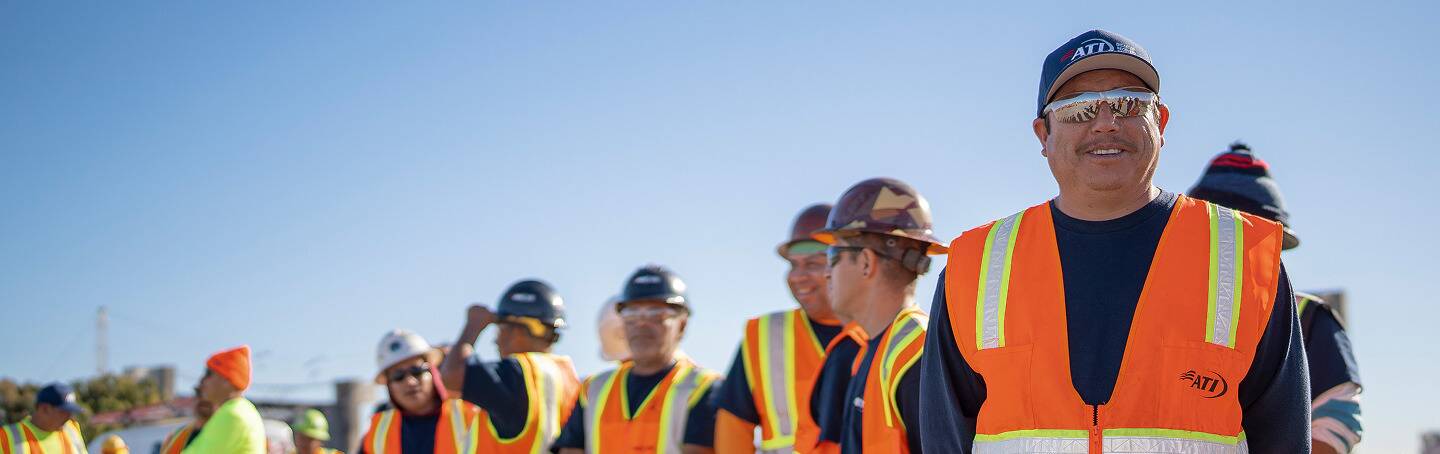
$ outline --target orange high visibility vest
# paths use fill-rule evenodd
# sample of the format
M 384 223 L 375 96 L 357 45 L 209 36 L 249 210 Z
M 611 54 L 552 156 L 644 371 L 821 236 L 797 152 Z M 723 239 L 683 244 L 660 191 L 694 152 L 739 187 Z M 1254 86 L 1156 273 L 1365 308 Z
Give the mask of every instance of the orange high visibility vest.
M 195 421 L 184 425 L 170 434 L 164 441 L 159 454 L 180 454 L 192 436 L 195 432 Z
M 565 356 L 537 352 L 512 355 L 521 366 L 528 400 L 525 428 L 513 438 L 501 438 L 488 413 L 483 408 L 480 412 L 481 429 L 479 429 L 477 451 L 483 453 L 546 453 L 559 434 L 560 430 L 572 411 L 579 388 L 579 382 L 570 359 Z
M 839 453 L 839 447 L 836 443 L 820 441 L 821 429 L 814 417 L 813 408 L 799 414 L 799 422 L 796 432 L 795 452 L 817 454 Z M 841 333 L 831 340 L 824 350 L 824 357 L 828 358 L 839 345 L 846 342 L 854 343 L 860 348 L 851 362 L 850 371 L 852 375 L 857 372 L 868 347 L 868 336 L 860 326 L 852 322 L 845 325 L 842 329 Z M 823 362 L 804 381 L 809 383 L 813 392 L 813 387 L 818 381 L 823 368 Z M 808 409 L 811 398 L 806 397 L 805 402 Z
M 1135 311 L 1117 381 L 1110 402 L 1095 407 L 1085 404 L 1071 383 L 1063 278 L 1050 206 L 1046 203 L 963 234 L 952 243 L 947 272 L 946 296 L 960 354 L 985 380 L 988 395 L 978 414 L 974 448 L 976 453 L 1044 452 L 1053 453 L 1147 452 L 1152 453 L 1248 453 L 1237 389 L 1249 368 L 1275 302 L 1282 238 L 1278 223 L 1180 195 L 1159 242 Z
M 918 364 L 923 348 L 929 316 L 918 308 L 911 306 L 901 311 L 886 331 L 868 369 L 863 397 L 865 405 L 861 420 L 862 428 L 862 452 L 908 453 L 907 429 L 901 420 L 898 405 L 894 398 L 901 378 L 912 367 Z
M 473 454 L 477 443 L 475 430 L 480 408 L 459 399 L 448 399 L 442 402 L 439 418 L 436 427 L 434 450 L 435 454 Z M 401 414 L 396 408 L 373 414 L 369 430 L 362 440 L 362 445 L 368 454 L 402 454 L 401 435 Z
M 630 362 L 622 363 L 619 368 L 587 378 L 581 398 L 584 406 L 586 452 L 594 454 L 649 452 L 663 454 L 680 454 L 684 443 L 683 439 L 688 414 L 713 383 L 719 379 L 719 374 L 699 367 L 689 360 L 681 359 L 642 402 L 634 414 L 630 414 L 626 379 L 634 365 Z
M 7 454 L 60 454 L 58 453 L 47 453 L 42 449 L 37 435 L 23 422 L 6 425 L 0 431 L 0 453 Z M 73 419 L 65 423 L 55 436 L 60 436 L 60 443 L 65 454 L 79 454 L 87 452 L 78 424 Z
M 747 321 L 742 345 L 744 373 L 753 398 L 761 429 L 760 453 L 793 453 L 800 416 L 810 414 L 810 396 L 814 383 L 813 379 L 823 362 L 825 351 L 804 310 L 798 309 L 771 313 Z M 744 440 L 748 446 L 751 440 Z

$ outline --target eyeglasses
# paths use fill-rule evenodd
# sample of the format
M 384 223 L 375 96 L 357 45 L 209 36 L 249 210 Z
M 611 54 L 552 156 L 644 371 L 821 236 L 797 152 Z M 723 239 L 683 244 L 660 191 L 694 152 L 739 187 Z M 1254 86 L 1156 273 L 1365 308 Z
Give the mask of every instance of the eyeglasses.
M 619 315 L 626 321 L 632 321 L 658 319 L 668 319 L 679 314 L 679 310 L 673 307 L 667 306 L 625 306 L 619 310 Z
M 833 268 L 839 261 L 840 257 L 840 252 L 845 251 L 860 251 L 866 249 L 865 247 L 857 246 L 832 246 L 826 248 L 826 252 L 829 266 Z
M 387 377 L 392 382 L 398 382 L 410 377 L 414 377 L 418 379 L 422 379 L 431 372 L 431 366 L 425 362 L 417 365 L 406 368 L 398 369 L 390 372 Z
M 1088 123 L 1099 115 L 1101 104 L 1108 105 L 1112 114 L 1118 118 L 1132 117 L 1148 113 L 1160 103 L 1158 95 L 1143 87 L 1125 87 L 1101 92 L 1083 92 L 1072 94 L 1065 98 L 1056 100 L 1046 105 L 1042 112 L 1047 117 L 1053 113 L 1052 119 L 1061 123 L 1073 124 Z

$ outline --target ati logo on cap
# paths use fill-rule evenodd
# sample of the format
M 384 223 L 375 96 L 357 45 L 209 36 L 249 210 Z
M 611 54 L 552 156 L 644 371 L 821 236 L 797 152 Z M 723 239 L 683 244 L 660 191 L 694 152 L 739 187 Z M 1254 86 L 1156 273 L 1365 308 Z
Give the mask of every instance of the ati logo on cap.
M 537 297 L 535 294 L 527 293 L 516 293 L 511 295 L 511 299 L 512 301 L 529 303 L 537 301 Z
M 632 282 L 636 284 L 659 284 L 663 281 L 660 275 L 642 275 L 634 278 Z
M 1091 38 L 1081 43 L 1078 47 L 1067 52 L 1060 57 L 1060 62 L 1072 62 L 1093 54 L 1111 52 L 1122 52 L 1129 53 L 1128 49 L 1123 44 L 1117 45 L 1106 40 L 1098 38 Z
M 1203 373 L 1196 372 L 1195 370 L 1189 370 L 1180 376 L 1181 381 L 1189 382 L 1189 387 L 1201 394 L 1203 398 L 1210 399 L 1221 397 L 1228 392 L 1228 383 L 1222 376 L 1215 372 Z

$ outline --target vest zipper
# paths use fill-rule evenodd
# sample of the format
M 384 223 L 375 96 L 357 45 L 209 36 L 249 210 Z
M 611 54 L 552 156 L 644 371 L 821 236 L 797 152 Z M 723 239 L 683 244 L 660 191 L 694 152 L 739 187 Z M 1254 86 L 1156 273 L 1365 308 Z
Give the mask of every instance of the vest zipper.
M 1099 417 L 1099 405 L 1091 405 L 1092 411 L 1092 426 L 1089 431 L 1089 454 L 1103 454 L 1103 431 L 1100 424 Z

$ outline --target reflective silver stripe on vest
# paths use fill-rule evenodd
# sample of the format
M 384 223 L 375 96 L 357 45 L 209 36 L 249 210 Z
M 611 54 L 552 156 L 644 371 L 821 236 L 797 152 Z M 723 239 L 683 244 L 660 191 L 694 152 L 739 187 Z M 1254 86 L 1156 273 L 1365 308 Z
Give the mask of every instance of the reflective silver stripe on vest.
M 455 447 L 459 453 L 470 453 L 470 448 L 469 443 L 471 438 L 469 433 L 466 429 L 466 423 L 461 400 L 455 399 L 447 403 L 451 429 Z
M 689 400 L 699 388 L 701 384 L 702 369 L 692 365 L 678 365 L 675 367 L 686 367 L 677 374 L 676 381 L 672 386 L 663 404 L 661 418 L 669 418 L 661 423 L 665 425 L 660 434 L 660 439 L 656 446 L 658 454 L 682 454 L 683 449 L 686 421 L 689 411 Z
M 386 448 L 390 425 L 394 423 L 393 419 L 397 411 L 392 409 L 382 412 L 380 420 L 371 439 L 371 446 L 368 452 L 372 454 L 386 454 Z
M 73 425 L 69 423 L 65 423 L 62 430 L 66 433 L 68 441 L 71 443 L 71 454 L 77 454 L 83 452 L 87 452 L 82 435 L 78 429 L 78 425 Z
M 1023 211 L 994 223 L 988 235 L 988 249 L 983 253 L 987 260 L 982 265 L 984 269 L 983 279 L 979 282 L 980 304 L 978 318 L 981 324 L 979 343 L 978 349 L 998 348 L 1002 346 L 1003 332 L 1002 307 L 1008 285 L 1009 253 L 1013 251 L 1016 229 L 1024 213 Z
M 20 422 L 8 425 L 4 425 L 4 429 L 8 436 L 11 443 L 11 448 L 10 453 L 17 454 L 28 452 L 28 447 L 24 433 L 19 426 Z
M 910 316 L 905 316 L 905 320 L 895 332 L 891 333 L 884 353 L 884 357 L 876 357 L 874 361 L 880 361 L 880 374 L 882 390 L 888 391 L 892 385 L 889 381 L 894 363 L 891 358 L 898 354 L 897 350 L 901 347 L 900 343 L 911 334 L 922 328 L 919 321 Z
M 785 314 L 769 314 L 764 316 L 764 325 L 766 345 L 762 346 L 768 353 L 769 364 L 765 365 L 767 370 L 759 371 L 768 377 L 769 390 L 772 394 L 766 399 L 768 416 L 774 421 L 771 427 L 775 438 L 793 438 L 796 427 L 790 413 L 790 400 L 789 389 L 790 379 L 794 374 L 793 360 L 786 353 L 786 331 L 791 328 L 788 323 L 793 317 L 793 312 Z M 786 447 L 761 451 L 767 453 L 789 453 L 793 447 Z
M 1239 288 L 1239 267 L 1241 258 L 1236 254 L 1241 245 L 1237 244 L 1241 240 L 1237 216 L 1234 210 L 1210 203 L 1215 228 L 1213 232 L 1216 237 L 1212 241 L 1214 266 L 1215 279 L 1213 283 L 1214 307 L 1213 330 L 1211 334 L 1212 343 L 1229 347 L 1234 345 L 1233 332 L 1233 317 L 1237 314 L 1240 301 Z
M 1150 437 L 1118 436 L 1104 436 L 1103 441 L 1103 453 L 1143 454 L 1249 454 L 1248 441 L 1241 439 L 1236 445 L 1202 440 Z M 1060 438 L 1015 438 L 999 441 L 975 442 L 973 446 L 974 454 L 1088 454 L 1088 439 Z
M 540 355 L 532 355 L 531 359 L 537 370 L 539 389 L 532 391 L 540 393 L 542 406 L 539 410 L 541 421 L 538 446 L 540 452 L 547 452 L 557 437 L 560 426 L 558 401 L 561 383 L 559 366 L 555 361 Z
M 583 409 L 586 424 L 585 429 L 585 439 L 588 453 L 599 453 L 598 438 L 595 432 L 600 426 L 600 417 L 604 409 L 602 399 L 605 395 L 606 385 L 619 370 L 609 370 L 596 375 L 590 381 L 586 390 L 587 408 Z M 620 386 L 624 386 L 623 382 Z

